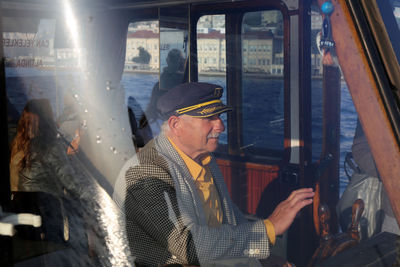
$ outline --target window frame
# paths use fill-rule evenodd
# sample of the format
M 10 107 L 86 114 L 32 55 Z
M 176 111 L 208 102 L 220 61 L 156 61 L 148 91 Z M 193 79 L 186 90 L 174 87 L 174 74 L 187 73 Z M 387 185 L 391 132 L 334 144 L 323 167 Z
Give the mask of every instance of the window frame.
M 190 75 L 190 81 L 194 82 L 198 81 L 197 52 L 197 23 L 200 17 L 207 15 L 226 15 L 225 27 L 226 33 L 226 74 L 227 80 L 226 84 L 227 98 L 227 104 L 236 107 L 242 107 L 242 57 L 237 57 L 243 45 L 236 38 L 241 38 L 241 27 L 244 14 L 250 12 L 276 10 L 281 12 L 283 20 L 283 52 L 284 56 L 283 63 L 285 70 L 283 74 L 284 92 L 284 144 L 281 150 L 277 150 L 265 148 L 257 148 L 244 151 L 241 149 L 243 142 L 243 127 L 242 112 L 241 108 L 237 108 L 233 111 L 228 113 L 227 125 L 228 137 L 228 145 L 220 145 L 217 154 L 222 157 L 240 156 L 244 160 L 256 163 L 271 163 L 288 162 L 290 157 L 290 138 L 290 84 L 289 49 L 290 13 L 286 6 L 280 1 L 273 1 L 267 4 L 265 2 L 256 0 L 257 1 L 222 4 L 216 4 L 211 8 L 205 4 L 192 5 L 190 17 L 191 21 L 190 33 L 191 43 L 190 60 L 191 64 Z M 228 55 L 232 50 L 232 56 Z M 240 43 L 235 45 L 235 42 Z

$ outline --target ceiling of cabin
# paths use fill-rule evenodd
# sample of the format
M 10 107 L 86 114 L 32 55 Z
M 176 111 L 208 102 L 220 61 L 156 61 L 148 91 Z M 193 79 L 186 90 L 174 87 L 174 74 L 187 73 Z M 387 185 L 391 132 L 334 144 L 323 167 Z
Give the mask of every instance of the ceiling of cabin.
M 59 6 L 67 1 L 71 4 L 84 7 L 92 7 L 113 9 L 134 8 L 158 7 L 174 5 L 181 4 L 196 3 L 217 2 L 232 2 L 228 0 L 212 0 L 214 1 L 206 0 L 0 0 L 3 7 L 10 8 L 19 8 L 28 7 L 33 8 L 41 6 L 49 7 L 53 6 L 54 7 Z

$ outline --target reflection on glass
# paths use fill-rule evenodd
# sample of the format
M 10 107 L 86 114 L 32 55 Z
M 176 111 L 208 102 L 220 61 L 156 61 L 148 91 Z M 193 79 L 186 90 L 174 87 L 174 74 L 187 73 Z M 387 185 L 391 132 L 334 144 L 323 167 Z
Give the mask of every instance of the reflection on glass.
M 200 18 L 197 24 L 197 38 L 198 60 L 198 66 L 199 74 L 211 74 L 211 73 L 224 75 L 226 70 L 226 56 L 225 49 L 226 45 L 225 40 L 225 15 L 207 15 Z
M 319 42 L 322 28 L 322 18 L 318 6 L 312 6 L 311 17 L 311 27 L 312 32 L 311 37 L 311 71 L 312 75 L 311 86 L 312 116 L 312 160 L 317 161 L 321 157 L 322 149 L 323 107 L 323 86 L 322 77 L 323 73 L 322 56 L 319 46 Z M 345 172 L 344 165 L 346 154 L 351 151 L 352 144 L 357 122 L 357 116 L 350 93 L 344 80 L 342 78 L 341 87 L 341 97 L 340 132 L 341 136 L 340 145 L 340 168 L 339 172 L 340 182 L 340 194 L 342 194 L 349 180 Z
M 157 107 L 157 103 L 160 97 L 166 93 L 169 90 L 180 84 L 188 81 L 184 74 L 187 66 L 188 42 L 188 27 L 183 14 L 186 13 L 182 10 L 181 16 L 175 17 L 172 10 L 165 9 L 161 10 L 160 27 L 160 74 L 159 81 L 153 85 L 149 102 L 145 110 L 145 114 L 148 125 L 152 132 L 153 137 L 160 133 L 163 120 Z M 143 124 L 143 118 L 139 124 Z
M 160 34 L 158 21 L 144 21 L 140 22 L 130 23 L 128 28 L 126 53 L 124 71 L 121 82 L 125 89 L 125 97 L 128 108 L 128 112 L 133 140 L 136 147 L 143 147 L 155 134 L 149 126 L 148 119 L 145 114 L 145 109 L 151 106 L 150 102 L 152 90 L 157 82 L 160 65 L 160 51 L 159 42 Z
M 226 48 L 225 25 L 225 15 L 206 15 L 199 18 L 197 25 L 197 56 L 199 77 L 198 78 L 199 82 L 206 82 L 219 85 L 224 88 L 224 92 L 222 98 L 223 103 L 227 103 L 226 96 L 227 89 L 226 86 Z M 223 131 L 218 141 L 222 144 L 227 144 L 227 132 Z M 222 118 L 225 125 L 227 125 L 227 116 L 223 114 Z
M 128 29 L 126 52 L 125 62 L 125 66 L 124 70 L 127 71 L 140 70 L 157 72 L 159 68 L 159 32 L 158 21 L 148 21 L 144 22 L 140 22 L 130 23 Z
M 394 7 L 393 12 L 394 12 L 394 16 L 395 16 L 398 27 L 400 28 L 400 7 Z
M 399 31 L 400 29 L 400 3 L 397 1 L 393 1 L 392 4 L 393 12 Z M 396 55 L 397 55 L 399 61 L 400 61 L 399 58 L 400 51 L 396 51 Z M 400 39 L 400 36 L 397 36 L 396 40 L 398 40 L 399 37 Z M 398 46 L 394 46 L 397 48 L 398 48 Z M 398 34 L 398 31 L 397 32 Z
M 11 176 L 13 196 L 12 203 L 13 211 L 18 213 L 31 212 L 42 216 L 43 225 L 41 229 L 25 228 L 19 229 L 14 250 L 15 262 L 27 260 L 27 265 L 31 264 L 30 260 L 46 262 L 53 267 L 62 264 L 81 266 L 129 266 L 133 260 L 129 258 L 130 254 L 125 242 L 123 224 L 120 220 L 119 213 L 109 195 L 114 174 L 126 160 L 134 154 L 133 146 L 129 144 L 129 136 L 124 131 L 126 123 L 121 111 L 124 107 L 123 96 L 115 70 L 119 67 L 122 73 L 123 62 L 119 61 L 119 53 L 125 45 L 122 41 L 117 45 L 107 46 L 109 33 L 126 32 L 126 25 L 122 27 L 116 22 L 100 16 L 97 22 L 104 22 L 108 27 L 102 27 L 102 37 L 88 35 L 83 37 L 76 27 L 68 27 L 63 19 L 34 19 L 26 17 L 2 18 L 3 44 L 6 67 L 5 71 L 9 130 L 9 142 L 13 151 L 11 166 Z M 46 118 L 50 121 L 46 127 L 43 116 L 37 121 L 34 111 L 48 109 Z M 71 20 L 74 13 L 72 8 L 67 10 L 67 16 Z M 77 41 L 90 43 L 90 53 L 82 53 L 89 45 Z M 110 64 L 96 64 L 96 60 L 101 59 Z M 22 111 L 27 104 L 29 117 Z M 24 134 L 26 138 L 20 138 L 19 134 Z M 72 45 L 68 43 L 69 38 L 73 41 Z M 37 103 L 33 110 L 32 103 Z M 86 25 L 80 25 L 81 30 Z
M 322 126 L 323 122 L 322 119 L 322 98 L 322 76 L 323 72 L 322 59 L 322 54 L 319 47 L 319 42 L 321 33 L 322 25 L 322 17 L 319 12 L 319 7 L 315 6 L 312 6 L 311 11 L 311 68 L 312 80 L 311 84 L 312 118 L 311 122 L 312 126 L 312 157 L 313 161 L 318 160 L 322 152 Z

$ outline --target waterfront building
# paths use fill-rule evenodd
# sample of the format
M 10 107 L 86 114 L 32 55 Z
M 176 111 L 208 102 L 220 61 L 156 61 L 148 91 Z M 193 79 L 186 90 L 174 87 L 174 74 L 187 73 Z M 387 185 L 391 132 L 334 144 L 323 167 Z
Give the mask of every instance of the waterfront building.
M 198 33 L 197 37 L 198 55 L 198 68 L 199 72 L 221 72 L 225 71 L 226 67 L 226 55 L 225 51 L 226 45 L 225 38 L 225 34 L 218 31 L 212 31 L 208 33 Z
M 3 32 L 3 47 L 6 57 L 7 64 L 16 66 L 49 67 L 53 66 L 75 68 L 81 66 L 78 56 L 80 52 L 75 48 L 67 46 L 60 40 L 59 36 L 54 36 L 54 21 L 41 22 L 41 29 L 38 35 L 14 32 Z M 247 26 L 242 35 L 242 50 L 244 71 L 277 75 L 283 75 L 283 37 L 280 32 L 278 21 L 280 17 L 278 12 L 264 12 L 260 18 L 259 26 Z M 172 47 L 166 43 L 159 44 L 160 34 L 158 24 L 154 22 L 142 22 L 140 23 L 133 23 L 129 26 L 127 40 L 125 66 L 125 71 L 133 71 L 138 70 L 155 72 L 159 70 L 163 63 L 160 59 L 164 58 L 163 51 L 168 52 Z M 200 73 L 214 73 L 226 71 L 226 45 L 224 24 L 224 16 L 216 15 L 212 16 L 204 16 L 199 19 L 197 30 L 198 62 L 198 69 Z M 316 38 L 320 31 L 321 19 L 316 16 L 312 16 L 312 23 L 313 27 L 311 40 L 312 74 L 318 77 L 322 72 L 322 65 L 321 56 L 317 46 Z M 140 48 L 150 55 L 149 63 L 136 62 L 132 59 L 139 57 Z M 18 52 L 18 57 L 13 56 Z M 180 36 L 179 39 L 185 38 Z
M 159 33 L 153 31 L 147 30 L 140 30 L 128 33 L 126 49 L 125 70 L 150 70 L 155 71 L 159 69 Z M 150 54 L 150 60 L 148 64 L 135 62 L 133 59 L 139 57 L 140 48 L 143 48 L 146 52 Z
M 242 40 L 242 50 L 244 71 L 254 73 L 264 73 L 274 75 L 283 75 L 283 36 L 279 35 L 279 30 L 275 30 L 275 34 L 270 30 L 253 30 L 243 33 Z M 149 30 L 140 30 L 128 33 L 126 52 L 125 70 L 130 71 L 139 70 L 158 71 L 160 64 L 159 56 L 160 52 L 159 43 L 159 33 Z M 198 35 L 197 33 L 198 63 L 198 69 L 200 73 L 213 72 L 225 72 L 226 68 L 226 55 L 225 51 L 226 47 L 225 33 L 221 31 L 207 28 L 200 28 Z M 321 57 L 314 39 L 319 31 L 315 29 L 312 42 L 312 69 L 313 75 L 321 75 L 322 71 L 322 64 Z M 151 56 L 149 64 L 141 64 L 135 63 L 132 59 L 139 56 L 139 47 L 144 48 Z
M 271 72 L 271 66 L 273 63 L 273 34 L 269 31 L 264 32 L 262 31 L 248 31 L 243 34 L 242 39 L 242 47 L 243 63 L 243 67 L 245 72 L 262 72 L 270 74 Z

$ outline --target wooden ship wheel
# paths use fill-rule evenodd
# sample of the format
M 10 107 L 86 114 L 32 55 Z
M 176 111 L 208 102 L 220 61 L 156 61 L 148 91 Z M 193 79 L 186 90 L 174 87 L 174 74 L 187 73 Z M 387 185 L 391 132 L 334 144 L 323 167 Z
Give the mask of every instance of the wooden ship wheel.
M 347 231 L 347 232 L 336 234 L 338 235 L 332 235 L 329 228 L 330 212 L 328 206 L 325 204 L 320 204 L 319 208 L 318 213 L 320 224 L 320 244 L 308 265 L 310 267 L 314 266 L 319 263 L 328 258 L 336 255 L 340 252 L 352 247 L 358 244 L 360 240 L 359 227 L 360 220 L 364 209 L 364 203 L 361 199 L 357 199 L 352 206 L 352 222 Z

